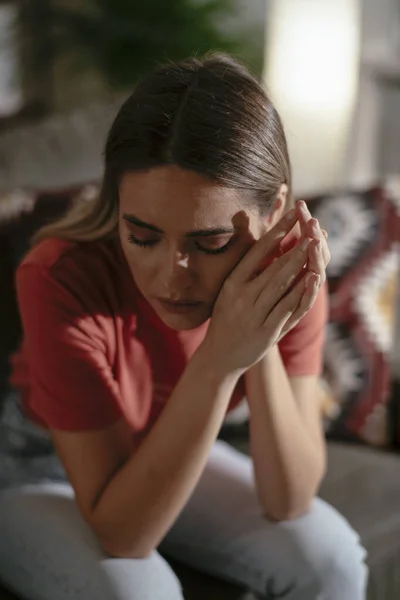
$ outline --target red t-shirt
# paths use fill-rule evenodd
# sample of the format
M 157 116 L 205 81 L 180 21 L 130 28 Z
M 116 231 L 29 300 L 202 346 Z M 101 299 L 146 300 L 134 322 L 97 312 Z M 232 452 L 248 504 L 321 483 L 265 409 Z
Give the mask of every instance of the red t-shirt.
M 57 239 L 48 239 L 36 246 L 26 257 L 17 271 L 17 291 L 24 332 L 24 340 L 20 351 L 13 359 L 14 369 L 11 381 L 21 392 L 26 411 L 37 423 L 52 428 L 73 431 L 96 429 L 108 426 L 123 416 L 138 436 L 145 435 L 167 402 L 186 365 L 204 338 L 209 322 L 189 331 L 174 331 L 162 322 L 137 288 L 119 244 L 114 241 L 102 241 L 78 244 Z M 321 367 L 327 304 L 325 288 L 320 294 L 314 306 L 301 321 L 278 345 L 289 376 L 319 374 Z M 245 395 L 244 382 L 242 377 L 233 395 L 230 408 L 234 408 Z

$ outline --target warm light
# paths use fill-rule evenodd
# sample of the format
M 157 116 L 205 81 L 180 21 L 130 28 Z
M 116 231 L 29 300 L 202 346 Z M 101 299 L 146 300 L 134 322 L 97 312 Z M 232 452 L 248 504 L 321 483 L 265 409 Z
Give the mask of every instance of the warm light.
M 313 164 L 315 180 L 312 187 L 323 187 L 340 184 L 341 163 L 346 147 L 349 129 L 356 95 L 358 78 L 359 34 L 359 0 L 271 0 L 268 18 L 265 77 L 266 84 L 271 96 L 283 118 L 287 130 L 297 180 L 297 171 L 303 188 L 311 186 L 306 184 L 305 170 L 310 169 L 310 160 Z

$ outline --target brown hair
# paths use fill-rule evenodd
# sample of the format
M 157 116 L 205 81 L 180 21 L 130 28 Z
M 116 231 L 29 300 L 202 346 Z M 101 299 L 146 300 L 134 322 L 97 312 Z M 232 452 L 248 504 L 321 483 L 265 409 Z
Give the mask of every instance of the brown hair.
M 250 191 L 251 202 L 263 216 L 270 210 L 281 185 L 286 183 L 291 199 L 291 172 L 286 139 L 280 117 L 258 80 L 240 63 L 231 57 L 220 53 L 160 66 L 140 81 L 120 109 L 110 129 L 105 149 L 105 168 L 102 186 L 96 201 L 82 202 L 61 219 L 41 229 L 35 237 L 35 242 L 47 237 L 60 237 L 76 241 L 91 241 L 116 232 L 118 215 L 118 185 L 124 173 L 171 164 L 198 172 L 226 186 Z

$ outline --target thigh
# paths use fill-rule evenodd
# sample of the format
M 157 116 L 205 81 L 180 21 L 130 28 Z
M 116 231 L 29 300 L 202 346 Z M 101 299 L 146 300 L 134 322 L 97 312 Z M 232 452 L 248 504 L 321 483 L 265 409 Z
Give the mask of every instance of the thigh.
M 161 551 L 196 568 L 246 587 L 266 598 L 315 598 L 321 590 L 320 577 L 328 578 L 334 560 L 340 560 L 344 566 L 362 562 L 365 553 L 358 543 L 358 536 L 343 517 L 332 507 L 320 499 L 316 499 L 311 511 L 302 517 L 291 521 L 275 523 L 263 517 L 256 496 L 251 459 L 219 440 L 213 448 L 207 465 L 192 496 L 160 547 Z M 304 589 L 304 595 L 289 594 L 290 589 Z
M 72 488 L 67 484 L 50 483 L 10 489 L 0 493 L 0 580 L 12 590 L 30 600 L 96 600 L 182 600 L 180 583 L 166 561 L 157 553 L 146 559 L 140 560 L 111 558 L 104 554 L 91 530 L 82 518 L 76 505 Z
M 20 485 L 53 481 L 62 482 L 67 482 L 67 476 L 55 451 L 49 432 L 37 426 L 28 419 L 23 411 L 19 394 L 14 391 L 7 395 L 2 406 L 0 417 L 0 490 Z

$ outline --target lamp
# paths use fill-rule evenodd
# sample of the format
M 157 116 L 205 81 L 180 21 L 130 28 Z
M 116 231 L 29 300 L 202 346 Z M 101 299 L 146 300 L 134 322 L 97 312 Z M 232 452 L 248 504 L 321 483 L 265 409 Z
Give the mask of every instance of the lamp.
M 308 193 L 339 186 L 343 183 L 351 125 L 357 90 L 358 76 L 360 33 L 360 11 L 359 0 L 270 0 L 267 21 L 267 36 L 264 79 L 268 91 L 284 121 L 293 167 L 295 192 Z

